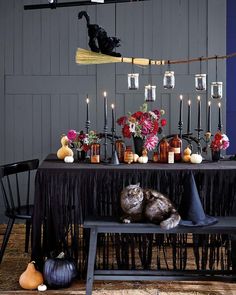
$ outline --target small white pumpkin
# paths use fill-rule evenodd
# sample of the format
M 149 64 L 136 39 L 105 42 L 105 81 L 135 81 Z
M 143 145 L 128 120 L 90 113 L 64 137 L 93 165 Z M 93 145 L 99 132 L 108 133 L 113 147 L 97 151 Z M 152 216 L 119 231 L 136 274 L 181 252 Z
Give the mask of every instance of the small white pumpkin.
M 192 154 L 190 158 L 190 162 L 194 164 L 198 164 L 202 162 L 202 156 L 199 154 Z
M 47 286 L 45 284 L 41 284 L 37 287 L 38 291 L 43 292 L 47 290 Z
M 134 162 L 138 162 L 139 155 L 138 154 L 134 154 L 133 156 L 133 160 Z
M 142 156 L 138 158 L 138 162 L 141 163 L 147 163 L 148 161 L 148 157 L 146 156 Z
M 74 161 L 74 160 L 73 156 L 67 156 L 64 158 L 64 162 L 67 163 L 73 163 Z

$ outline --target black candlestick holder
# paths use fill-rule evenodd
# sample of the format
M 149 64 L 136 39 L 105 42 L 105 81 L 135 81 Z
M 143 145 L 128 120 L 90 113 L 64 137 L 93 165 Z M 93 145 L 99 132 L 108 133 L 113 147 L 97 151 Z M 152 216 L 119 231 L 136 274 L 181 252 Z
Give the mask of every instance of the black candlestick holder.
M 108 127 L 106 123 L 104 126 L 104 158 L 102 162 L 105 163 L 109 163 L 109 161 L 107 155 L 107 149 L 108 141 L 107 143 L 108 135 Z
M 179 121 L 178 126 L 179 132 L 179 136 L 182 140 L 182 133 L 183 125 L 183 121 Z
M 89 132 L 90 126 L 90 122 L 91 124 L 90 120 L 86 120 L 85 125 L 86 130 L 86 134 L 90 133 Z

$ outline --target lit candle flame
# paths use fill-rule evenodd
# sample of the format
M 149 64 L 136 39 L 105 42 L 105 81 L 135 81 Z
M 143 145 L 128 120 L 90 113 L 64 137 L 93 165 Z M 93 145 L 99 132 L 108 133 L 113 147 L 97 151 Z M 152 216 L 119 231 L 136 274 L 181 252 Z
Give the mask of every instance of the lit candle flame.
M 199 96 L 197 96 L 198 101 L 202 100 L 201 99 L 201 97 Z
M 191 105 L 191 100 L 188 100 L 188 105 Z
M 111 108 L 114 109 L 115 105 L 113 104 L 111 104 Z
M 211 104 L 211 101 L 208 101 L 208 106 L 212 105 Z
M 89 104 L 89 98 L 87 96 L 86 100 L 86 103 Z
M 180 95 L 180 100 L 184 99 L 183 98 L 183 95 Z
M 219 101 L 218 105 L 220 109 L 221 106 L 221 103 Z
M 104 92 L 104 97 L 108 96 L 107 95 L 107 92 L 105 90 Z

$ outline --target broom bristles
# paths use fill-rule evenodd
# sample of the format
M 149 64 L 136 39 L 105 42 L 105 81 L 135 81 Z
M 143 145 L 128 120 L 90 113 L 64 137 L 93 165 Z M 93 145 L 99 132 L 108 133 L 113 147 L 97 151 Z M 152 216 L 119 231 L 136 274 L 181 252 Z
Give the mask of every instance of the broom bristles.
M 156 65 L 163 65 L 165 61 L 161 61 L 157 60 L 156 61 L 147 59 L 145 58 L 134 58 L 120 57 L 116 57 L 99 53 L 98 53 L 80 48 L 78 48 L 76 54 L 76 63 L 89 65 L 90 64 L 97 64 L 114 63 L 118 63 L 122 62 L 127 63 L 132 63 L 138 65 L 144 66 L 148 66 L 150 63 Z

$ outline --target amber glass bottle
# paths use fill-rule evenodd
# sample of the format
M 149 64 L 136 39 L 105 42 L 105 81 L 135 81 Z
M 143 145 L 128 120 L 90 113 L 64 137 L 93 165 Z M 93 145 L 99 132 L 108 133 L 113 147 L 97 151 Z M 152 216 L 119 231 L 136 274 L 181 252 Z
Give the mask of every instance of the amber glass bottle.
M 133 162 L 133 158 L 134 154 L 132 150 L 132 147 L 131 146 L 127 146 L 125 151 L 124 154 L 124 162 L 129 164 Z
M 125 144 L 123 140 L 119 139 L 117 141 L 116 139 L 115 145 L 116 151 L 118 156 L 119 162 L 124 162 L 124 156 L 125 148 Z
M 158 162 L 158 152 L 153 152 L 153 159 L 152 157 L 153 162 Z
M 90 162 L 93 163 L 100 163 L 100 144 L 98 143 L 92 143 L 91 148 Z
M 176 162 L 180 162 L 182 158 L 182 140 L 177 136 L 179 135 L 175 135 L 170 141 L 169 143 L 171 151 L 175 152 L 174 153 L 174 161 Z
M 165 139 L 163 139 L 160 143 L 159 147 L 160 153 L 159 157 L 159 161 L 163 163 L 168 163 L 168 159 L 169 145 L 168 141 Z

